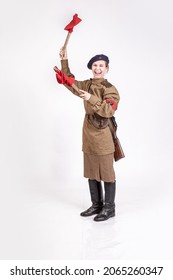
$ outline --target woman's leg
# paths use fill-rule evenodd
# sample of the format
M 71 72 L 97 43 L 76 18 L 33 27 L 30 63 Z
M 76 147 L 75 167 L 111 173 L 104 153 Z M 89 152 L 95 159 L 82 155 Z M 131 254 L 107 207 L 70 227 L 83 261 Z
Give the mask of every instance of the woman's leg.
M 104 182 L 105 194 L 105 203 L 103 207 L 101 212 L 96 216 L 94 217 L 94 221 L 104 221 L 114 216 L 115 216 L 115 201 L 116 185 L 116 181 L 114 182 Z
M 101 182 L 97 182 L 99 181 L 89 179 L 88 181 L 89 183 L 89 189 L 91 198 L 92 206 L 85 211 L 83 211 L 80 215 L 84 217 L 90 216 L 96 214 L 97 214 L 102 210 L 103 204 L 103 194 Z

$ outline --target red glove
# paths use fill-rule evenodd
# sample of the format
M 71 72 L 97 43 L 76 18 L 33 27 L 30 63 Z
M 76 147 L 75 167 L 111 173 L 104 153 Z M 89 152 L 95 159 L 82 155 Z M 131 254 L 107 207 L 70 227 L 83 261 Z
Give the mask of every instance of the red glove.
M 82 19 L 78 18 L 78 14 L 75 14 L 73 17 L 72 21 L 63 29 L 66 30 L 70 33 L 74 32 L 73 31 L 73 27 L 77 25 L 81 20 Z
M 117 104 L 115 100 L 113 99 L 106 99 L 106 103 L 110 103 L 112 107 L 112 109 L 116 110 Z
M 62 84 L 66 84 L 68 86 L 72 87 L 73 84 L 75 79 L 73 77 L 69 77 L 65 75 L 65 73 L 60 70 L 59 70 L 55 65 L 54 70 L 56 73 L 56 78 L 58 82 L 58 83 Z

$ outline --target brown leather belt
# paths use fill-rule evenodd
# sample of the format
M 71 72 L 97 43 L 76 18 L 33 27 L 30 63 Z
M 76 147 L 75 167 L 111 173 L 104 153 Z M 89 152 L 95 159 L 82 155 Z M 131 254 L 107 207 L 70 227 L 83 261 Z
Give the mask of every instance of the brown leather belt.
M 92 124 L 95 128 L 102 129 L 106 128 L 108 126 L 108 122 L 109 118 L 106 118 L 99 115 L 95 113 L 91 113 L 93 114 L 86 114 L 87 120 L 88 120 L 90 124 Z

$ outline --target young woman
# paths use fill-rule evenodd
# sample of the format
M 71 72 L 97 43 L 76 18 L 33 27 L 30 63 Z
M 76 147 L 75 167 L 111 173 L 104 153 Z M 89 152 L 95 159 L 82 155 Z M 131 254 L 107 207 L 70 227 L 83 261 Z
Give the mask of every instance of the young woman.
M 92 57 L 86 66 L 92 70 L 93 78 L 82 81 L 77 81 L 74 76 L 70 71 L 66 50 L 62 48 L 60 51 L 60 55 L 62 71 L 67 77 L 73 77 L 75 86 L 76 86 L 81 90 L 78 92 L 72 87 L 65 85 L 72 93 L 80 97 L 84 102 L 85 114 L 83 126 L 83 142 L 82 147 L 84 158 L 84 177 L 88 178 L 90 195 L 92 204 L 89 208 L 81 213 L 81 216 L 85 217 L 95 215 L 94 221 L 103 221 L 115 216 L 115 204 L 116 182 L 115 174 L 113 165 L 114 161 L 114 145 L 111 133 L 108 124 L 108 119 L 114 115 L 120 98 L 117 89 L 104 78 L 109 69 L 109 58 L 105 55 L 102 54 Z M 103 199 L 103 192 L 101 182 L 102 180 L 104 183 L 105 194 Z

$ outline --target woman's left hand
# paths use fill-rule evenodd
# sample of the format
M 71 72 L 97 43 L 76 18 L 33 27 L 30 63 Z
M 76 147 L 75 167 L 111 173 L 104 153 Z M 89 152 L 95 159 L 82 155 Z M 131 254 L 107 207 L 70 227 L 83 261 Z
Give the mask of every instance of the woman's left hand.
M 78 90 L 82 93 L 78 96 L 80 97 L 84 100 L 88 101 L 90 99 L 91 95 L 90 93 L 83 90 Z

